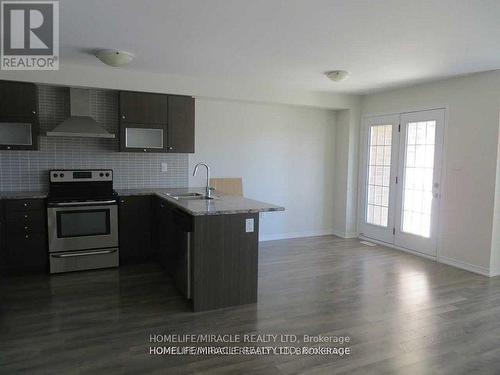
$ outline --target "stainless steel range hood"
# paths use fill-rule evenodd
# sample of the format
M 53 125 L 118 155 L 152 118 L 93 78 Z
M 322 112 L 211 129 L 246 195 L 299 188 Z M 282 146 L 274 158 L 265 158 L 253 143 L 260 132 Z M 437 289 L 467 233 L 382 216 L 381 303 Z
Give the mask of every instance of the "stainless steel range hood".
M 51 131 L 47 132 L 46 135 L 52 137 L 79 137 L 102 138 L 115 138 L 115 134 L 111 134 L 94 120 L 90 115 L 90 103 L 89 90 L 85 89 L 70 88 L 70 117 L 65 120 Z

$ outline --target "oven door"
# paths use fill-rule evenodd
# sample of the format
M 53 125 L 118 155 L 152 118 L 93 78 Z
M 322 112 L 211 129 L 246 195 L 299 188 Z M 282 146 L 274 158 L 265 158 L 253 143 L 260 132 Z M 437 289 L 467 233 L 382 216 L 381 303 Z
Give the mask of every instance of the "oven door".
M 54 252 L 109 248 L 118 246 L 118 229 L 117 206 L 116 202 L 112 201 L 109 205 L 102 202 L 85 202 L 84 205 L 76 203 L 55 203 L 50 205 L 47 210 L 48 216 L 49 252 Z

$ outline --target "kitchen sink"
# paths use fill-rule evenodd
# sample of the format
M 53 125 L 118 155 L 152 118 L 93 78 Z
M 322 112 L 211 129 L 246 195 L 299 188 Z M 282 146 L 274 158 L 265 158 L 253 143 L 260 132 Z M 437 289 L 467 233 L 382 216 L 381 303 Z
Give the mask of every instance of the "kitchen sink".
M 178 198 L 187 198 L 198 197 L 202 197 L 203 195 L 204 194 L 193 192 L 191 193 L 185 193 L 174 195 Z
M 210 198 L 201 193 L 191 192 L 192 193 L 187 193 L 175 194 L 167 193 L 168 196 L 174 199 L 179 200 L 210 200 L 215 198 Z

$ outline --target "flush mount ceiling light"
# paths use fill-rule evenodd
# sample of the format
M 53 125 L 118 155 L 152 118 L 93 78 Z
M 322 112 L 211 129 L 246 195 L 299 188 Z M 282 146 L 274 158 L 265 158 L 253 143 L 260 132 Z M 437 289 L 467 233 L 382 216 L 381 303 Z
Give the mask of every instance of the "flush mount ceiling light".
M 113 49 L 103 49 L 95 51 L 95 56 L 104 63 L 110 66 L 115 67 L 119 67 L 127 65 L 135 57 L 132 53 L 124 51 Z
M 349 77 L 350 73 L 350 72 L 343 70 L 335 70 L 326 72 L 325 71 L 325 75 L 331 80 L 335 82 L 339 82 L 343 81 Z

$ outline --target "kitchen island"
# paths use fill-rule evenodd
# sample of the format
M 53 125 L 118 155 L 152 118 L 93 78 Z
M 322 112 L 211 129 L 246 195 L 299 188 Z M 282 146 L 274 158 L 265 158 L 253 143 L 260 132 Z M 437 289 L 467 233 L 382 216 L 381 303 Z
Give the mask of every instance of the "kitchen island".
M 257 297 L 259 212 L 284 211 L 282 207 L 241 197 L 223 195 L 215 191 L 215 199 L 205 199 L 203 189 L 136 189 L 118 191 L 119 197 L 136 196 L 153 196 L 155 230 L 153 234 L 156 257 L 171 276 L 178 288 L 191 303 L 194 311 L 201 311 L 251 303 L 256 303 Z

